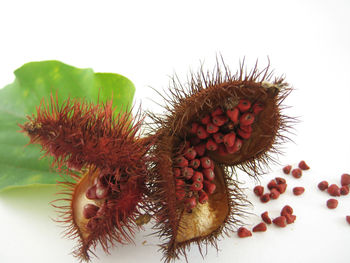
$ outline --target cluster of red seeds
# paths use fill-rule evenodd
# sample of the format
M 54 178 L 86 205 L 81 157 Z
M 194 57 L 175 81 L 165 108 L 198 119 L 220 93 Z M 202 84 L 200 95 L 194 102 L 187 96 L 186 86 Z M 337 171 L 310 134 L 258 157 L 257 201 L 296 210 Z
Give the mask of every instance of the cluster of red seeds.
M 285 178 L 277 177 L 271 181 L 267 184 L 267 188 L 271 191 L 268 193 L 264 193 L 264 187 L 260 185 L 256 186 L 253 190 L 255 194 L 259 197 L 261 202 L 266 203 L 270 201 L 270 199 L 278 199 L 280 195 L 281 194 L 282 194 L 286 191 L 287 185 Z
M 267 224 L 273 224 L 279 227 L 286 227 L 288 223 L 289 224 L 293 224 L 296 219 L 296 215 L 293 215 L 293 209 L 291 206 L 287 205 L 282 208 L 282 209 L 279 216 L 271 220 L 267 211 L 261 214 L 262 222 L 253 227 L 252 231 L 255 232 L 265 232 L 267 229 Z M 240 227 L 237 233 L 240 238 L 252 236 L 252 235 L 251 231 L 244 227 Z
M 328 190 L 327 191 L 327 192 L 330 196 L 337 197 L 341 196 L 342 195 L 347 195 L 349 194 L 350 176 L 349 174 L 342 174 L 341 179 L 341 184 L 340 188 L 337 184 L 333 184 L 329 185 L 327 181 L 322 181 L 318 184 L 318 188 L 322 191 Z M 329 199 L 328 199 L 326 204 L 329 209 L 335 209 L 338 205 L 338 200 L 333 198 Z
M 174 158 L 174 163 L 173 172 L 175 176 L 176 192 L 177 200 L 184 201 L 188 211 L 196 207 L 197 201 L 202 204 L 208 201 L 208 196 L 214 193 L 216 186 L 213 181 L 215 177 L 214 168 L 214 163 L 207 155 L 208 152 L 216 152 L 221 155 L 234 154 L 240 150 L 245 140 L 249 139 L 252 133 L 252 125 L 257 116 L 263 109 L 262 103 L 252 104 L 249 100 L 241 99 L 235 107 L 225 110 L 218 108 L 209 114 L 201 118 L 200 122 L 192 122 L 189 134 L 189 141 L 187 141 L 183 151 Z
M 303 173 L 302 171 L 304 170 L 308 170 L 311 168 L 306 164 L 307 163 L 303 160 L 299 162 L 298 167 L 299 168 L 294 168 L 292 171 L 292 166 L 290 165 L 285 166 L 282 170 L 287 175 L 291 173 L 293 177 L 297 179 L 301 178 L 301 177 Z M 294 187 L 293 190 L 292 189 L 294 195 L 301 195 L 305 192 L 305 188 L 300 186 L 296 186 L 298 187 Z

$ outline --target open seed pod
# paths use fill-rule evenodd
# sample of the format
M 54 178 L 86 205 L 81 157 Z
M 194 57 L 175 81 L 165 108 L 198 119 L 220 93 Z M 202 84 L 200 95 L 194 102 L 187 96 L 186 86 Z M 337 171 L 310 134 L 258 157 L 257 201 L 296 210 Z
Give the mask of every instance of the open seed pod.
M 51 104 L 42 103 L 38 109 L 36 116 L 28 117 L 30 121 L 20 126 L 22 131 L 27 133 L 31 140 L 30 142 L 40 144 L 47 155 L 52 155 L 60 171 L 65 170 L 67 180 L 58 183 L 63 187 L 61 193 L 65 196 L 53 203 L 61 211 L 61 221 L 68 226 L 66 233 L 68 237 L 78 238 L 78 245 L 73 254 L 83 260 L 89 260 L 93 249 L 99 242 L 107 254 L 109 248 L 117 243 L 127 243 L 132 242 L 133 233 L 139 228 L 135 222 L 140 210 L 144 207 L 145 180 L 147 173 L 147 164 L 149 160 L 146 156 L 150 143 L 149 139 L 140 138 L 139 131 L 141 120 L 139 115 L 133 119 L 130 113 L 121 112 L 115 116 L 111 101 L 104 104 L 94 105 L 82 101 L 68 99 L 61 106 L 51 96 Z M 61 201 L 69 202 L 63 205 Z
M 186 256 L 186 247 L 194 241 L 200 246 L 212 243 L 216 248 L 216 238 L 225 230 L 235 229 L 239 224 L 238 216 L 247 203 L 237 183 L 229 175 L 227 167 L 238 167 L 254 177 L 263 172 L 271 158 L 269 154 L 278 151 L 278 144 L 287 138 L 280 132 L 287 130 L 290 119 L 282 115 L 281 103 L 288 94 L 290 90 L 282 78 L 272 81 L 268 68 L 260 72 L 255 67 L 250 74 L 244 75 L 243 66 L 236 75 L 232 75 L 224 64 L 225 72 L 221 72 L 219 68 L 212 74 L 200 72 L 197 77 L 193 76 L 187 88 L 174 81 L 169 95 L 164 97 L 167 103 L 165 107 L 165 117 L 149 113 L 155 124 L 154 132 L 157 138 L 152 153 L 156 159 L 150 182 L 151 195 L 158 224 L 159 236 L 166 238 L 163 246 L 165 262 L 178 258 L 181 254 Z

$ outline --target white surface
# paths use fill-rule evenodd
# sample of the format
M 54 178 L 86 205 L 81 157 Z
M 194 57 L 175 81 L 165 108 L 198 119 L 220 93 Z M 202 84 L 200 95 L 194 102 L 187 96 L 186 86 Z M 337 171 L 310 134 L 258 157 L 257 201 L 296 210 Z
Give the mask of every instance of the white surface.
M 168 86 L 169 76 L 175 72 L 184 80 L 190 69 L 197 70 L 202 60 L 209 70 L 214 64 L 216 54 L 221 53 L 233 72 L 237 69 L 239 60 L 245 56 L 248 66 L 253 64 L 258 57 L 262 69 L 269 58 L 277 76 L 285 73 L 287 81 L 296 89 L 285 102 L 294 107 L 288 111 L 290 115 L 299 116 L 302 122 L 296 126 L 295 144 L 285 144 L 285 155 L 279 158 L 282 164 L 295 163 L 304 158 L 313 168 L 298 181 L 292 178 L 288 180 L 290 185 L 299 184 L 307 188 L 304 195 L 296 197 L 290 193 L 291 188 L 276 201 L 263 205 L 247 190 L 249 197 L 256 208 L 247 210 L 258 215 L 267 208 L 273 216 L 288 202 L 295 210 L 297 221 L 283 230 L 272 226 L 266 232 L 247 239 L 239 239 L 235 236 L 223 239 L 219 244 L 219 254 L 211 247 L 204 261 L 194 247 L 189 254 L 189 262 L 269 262 L 273 261 L 294 262 L 349 262 L 348 249 L 350 241 L 350 228 L 345 221 L 345 214 L 350 215 L 350 196 L 338 198 L 340 202 L 339 207 L 333 211 L 324 208 L 328 195 L 317 190 L 316 185 L 321 179 L 338 184 L 341 173 L 350 172 L 349 106 L 350 92 L 349 84 L 350 62 L 350 1 L 225 1 L 146 1 L 1 1 L 0 6 L 0 87 L 13 81 L 13 70 L 30 61 L 56 59 L 78 67 L 91 67 L 97 72 L 114 72 L 122 74 L 131 79 L 136 86 L 136 98 L 146 108 L 159 109 L 148 98 L 156 98 L 150 86 L 160 90 Z M 22 194 L 19 198 L 14 191 L 0 196 L 0 261 L 5 263 L 18 262 L 77 262 L 69 253 L 74 243 L 60 237 L 61 229 L 49 218 L 57 216 L 47 203 L 53 199 L 54 188 L 48 188 L 42 192 L 22 190 Z M 157 250 L 157 238 L 144 237 L 150 230 L 136 235 L 136 246 L 120 246 L 112 251 L 110 256 L 105 256 L 99 249 L 97 253 L 100 258 L 92 262 L 159 262 L 162 256 Z M 261 182 L 265 183 L 281 172 L 278 167 L 271 167 L 277 172 L 262 177 Z M 259 221 L 258 216 L 248 216 L 246 223 L 253 225 Z M 247 181 L 246 187 L 252 189 L 254 182 L 242 175 L 241 180 Z M 146 239 L 147 245 L 141 244 Z

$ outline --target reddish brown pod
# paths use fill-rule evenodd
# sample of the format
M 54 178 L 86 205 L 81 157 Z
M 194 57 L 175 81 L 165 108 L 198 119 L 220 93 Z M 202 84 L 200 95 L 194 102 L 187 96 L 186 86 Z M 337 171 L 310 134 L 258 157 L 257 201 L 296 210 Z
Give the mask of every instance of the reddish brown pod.
M 54 156 L 54 163 L 61 169 L 65 164 L 68 168 L 67 174 L 71 177 L 71 181 L 64 181 L 59 183 L 62 187 L 62 199 L 58 199 L 59 203 L 54 202 L 54 206 L 59 209 L 62 218 L 59 222 L 65 223 L 68 227 L 66 232 L 67 236 L 78 239 L 78 245 L 73 254 L 83 260 L 89 260 L 93 249 L 99 243 L 106 252 L 117 243 L 131 243 L 134 232 L 139 228 L 135 223 L 135 219 L 144 203 L 144 194 L 146 190 L 145 182 L 147 171 L 149 140 L 140 138 L 138 134 L 141 122 L 140 116 L 134 118 L 128 113 L 115 113 L 112 107 L 112 102 L 96 105 L 90 104 L 83 101 L 69 99 L 61 105 L 51 97 L 50 104 L 42 103 L 38 109 L 36 116 L 29 117 L 29 122 L 21 125 L 22 131 L 27 133 L 33 143 L 41 144 L 46 154 Z M 64 205 L 59 204 L 61 200 L 69 203 Z
M 150 154 L 156 158 L 155 164 L 152 168 L 149 187 L 154 213 L 159 222 L 156 227 L 159 231 L 159 236 L 166 240 L 161 246 L 164 253 L 164 258 L 166 262 L 186 254 L 186 250 L 193 242 L 200 246 L 208 244 L 216 244 L 217 239 L 223 232 L 229 232 L 236 227 L 242 209 L 247 203 L 237 181 L 231 177 L 233 171 L 227 168 L 233 166 L 244 171 L 254 177 L 263 173 L 270 159 L 270 153 L 277 153 L 279 144 L 287 138 L 281 133 L 288 130 L 291 119 L 283 115 L 281 103 L 291 90 L 281 78 L 272 81 L 268 68 L 259 73 L 256 67 L 247 76 L 242 67 L 237 74 L 232 75 L 226 65 L 223 73 L 218 65 L 213 73 L 200 72 L 197 76 L 192 75 L 189 85 L 183 85 L 174 80 L 168 95 L 163 96 L 167 103 L 164 115 L 149 114 L 154 123 L 152 127 L 156 140 Z M 174 169 L 177 164 L 176 159 L 183 156 L 183 152 L 186 147 L 193 147 L 198 155 L 191 157 L 201 161 L 195 166 L 191 164 L 192 160 L 182 164 L 204 174 L 203 189 L 199 190 L 187 186 L 194 178 L 178 178 L 185 183 L 180 190 L 176 188 Z M 199 191 L 204 191 L 209 198 L 203 204 L 199 202 Z M 175 199 L 178 191 L 185 192 L 184 199 Z M 196 200 L 191 206 L 186 205 L 187 197 Z M 205 169 L 211 169 L 211 173 L 206 174 Z

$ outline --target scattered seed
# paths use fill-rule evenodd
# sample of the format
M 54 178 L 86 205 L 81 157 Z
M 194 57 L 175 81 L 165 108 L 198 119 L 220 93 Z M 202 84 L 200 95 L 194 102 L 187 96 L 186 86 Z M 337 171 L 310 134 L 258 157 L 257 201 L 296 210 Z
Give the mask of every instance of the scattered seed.
M 281 216 L 285 216 L 287 214 L 293 214 L 293 208 L 291 206 L 287 205 L 283 207 L 281 211 Z
M 346 216 L 346 220 L 350 225 L 350 216 Z
M 285 215 L 287 224 L 295 223 L 293 222 L 296 220 L 296 216 L 291 214 L 285 214 L 284 217 Z
M 299 162 L 298 167 L 303 170 L 309 170 L 310 168 L 305 162 L 304 160 L 303 160 Z
M 274 179 L 272 180 L 267 184 L 267 188 L 270 190 L 276 187 L 277 185 L 277 183 Z
M 343 195 L 348 195 L 349 193 L 349 186 L 347 185 L 345 185 L 341 187 L 340 190 L 340 194 Z
M 252 236 L 252 235 L 251 231 L 250 231 L 244 227 L 241 227 L 239 228 L 237 233 L 240 238 L 242 238 Z
M 264 194 L 260 197 L 260 199 L 262 203 L 266 203 L 270 201 L 270 194 L 268 193 Z
M 283 172 L 286 174 L 289 174 L 292 168 L 292 166 L 290 165 L 288 165 L 283 168 Z
M 340 189 L 336 184 L 332 184 L 328 187 L 327 192 L 332 196 L 340 196 Z
M 344 185 L 349 185 L 350 183 L 350 174 L 342 174 L 341 179 L 341 183 L 342 187 Z
M 253 190 L 255 194 L 255 195 L 259 197 L 263 195 L 264 191 L 264 187 L 260 185 L 256 186 L 255 186 Z
M 303 187 L 294 187 L 293 190 L 294 195 L 298 195 L 296 196 L 303 194 L 305 190 L 305 188 Z
M 276 189 L 275 188 L 271 189 L 270 194 L 270 198 L 273 199 L 278 199 L 279 195 L 280 197 L 280 192 Z
M 327 207 L 330 209 L 335 209 L 338 205 L 338 201 L 335 199 L 331 199 L 327 200 Z
M 318 184 L 318 188 L 322 191 L 326 190 L 328 187 L 328 182 L 326 181 L 322 181 Z
M 285 179 L 280 177 L 276 177 L 275 180 L 277 183 L 278 184 L 286 184 L 286 180 Z
M 265 212 L 261 214 L 261 217 L 264 222 L 268 224 L 271 224 L 272 222 L 272 221 L 269 216 L 267 211 L 265 211 Z
M 287 223 L 286 217 L 284 216 L 280 216 L 276 218 L 272 221 L 275 225 L 276 225 L 280 227 L 286 227 Z
M 260 223 L 253 228 L 253 232 L 265 232 L 267 229 L 267 227 L 265 223 L 263 222 Z
M 296 178 L 300 178 L 302 175 L 302 170 L 300 168 L 296 168 L 292 170 L 292 176 Z
M 287 185 L 288 184 L 278 184 L 275 188 L 276 190 L 280 192 L 280 194 L 284 193 L 286 191 Z

